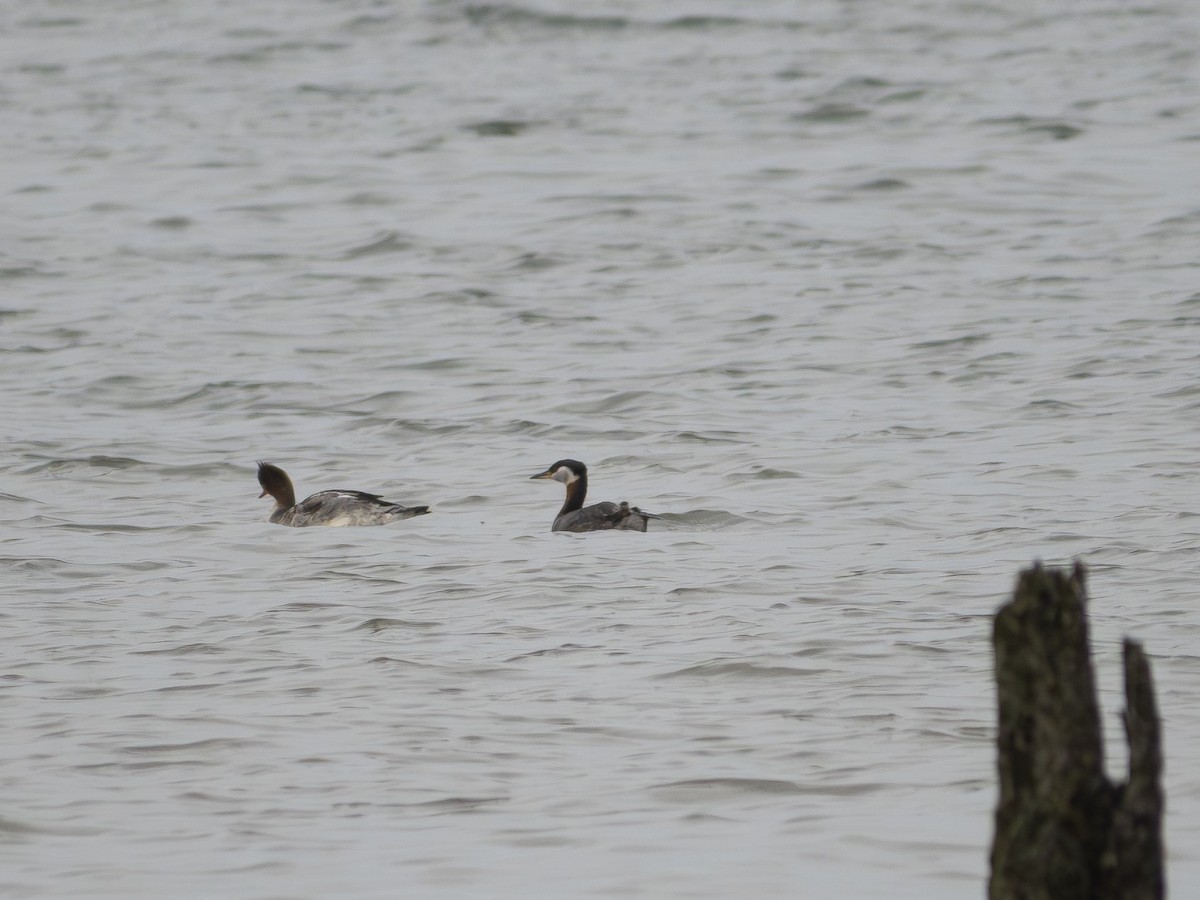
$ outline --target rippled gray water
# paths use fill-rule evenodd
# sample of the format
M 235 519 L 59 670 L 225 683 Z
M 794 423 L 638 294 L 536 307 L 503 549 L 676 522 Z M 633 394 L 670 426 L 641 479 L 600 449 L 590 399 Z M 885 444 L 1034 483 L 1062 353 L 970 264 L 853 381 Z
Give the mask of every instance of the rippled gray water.
M 5 372 L 0 498 L 4 564 L 0 888 L 9 897 L 980 897 L 994 804 L 990 615 L 1031 558 L 1091 565 L 1095 641 L 1115 772 L 1120 772 L 1116 642 L 1129 632 L 1153 654 L 1167 738 L 1169 876 L 1176 889 L 1200 879 L 1200 609 L 1198 169 L 1196 26 L 1186 4 L 1084 4 L 1047 16 L 1036 3 L 520 3 L 40 1 L 0 11 L 0 336 Z M 259 457 L 288 468 L 301 492 L 355 487 L 434 507 L 434 515 L 375 530 L 271 527 L 253 475 Z M 665 517 L 649 534 L 550 535 L 561 487 L 527 480 L 562 455 L 590 463 L 594 499 L 629 500 Z

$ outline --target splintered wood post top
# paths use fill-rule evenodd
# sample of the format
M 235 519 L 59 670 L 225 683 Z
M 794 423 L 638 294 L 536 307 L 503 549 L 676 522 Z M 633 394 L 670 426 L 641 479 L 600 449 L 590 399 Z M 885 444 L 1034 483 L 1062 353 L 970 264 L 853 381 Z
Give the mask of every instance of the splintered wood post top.
M 993 638 L 998 699 L 997 763 L 1000 785 L 991 858 L 990 900 L 1154 900 L 1163 897 L 1161 825 L 1162 812 L 1160 734 L 1149 665 L 1138 644 L 1125 642 L 1126 728 L 1131 750 L 1129 784 L 1114 785 L 1105 774 L 1102 729 L 1090 648 L 1085 570 L 1078 563 L 1070 572 L 1037 565 L 1020 573 L 1012 599 L 995 614 Z

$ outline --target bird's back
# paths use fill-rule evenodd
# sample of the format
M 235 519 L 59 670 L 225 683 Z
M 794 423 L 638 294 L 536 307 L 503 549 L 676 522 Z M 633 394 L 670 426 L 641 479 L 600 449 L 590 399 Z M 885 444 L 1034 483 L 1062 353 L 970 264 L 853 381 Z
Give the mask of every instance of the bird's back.
M 313 494 L 290 509 L 280 510 L 272 518 L 272 522 L 297 527 L 318 525 L 332 527 L 379 525 L 428 513 L 429 506 L 406 507 L 373 494 L 358 491 L 330 490 Z
M 626 530 L 647 531 L 649 517 L 637 508 L 625 503 L 618 504 L 605 501 L 560 515 L 554 521 L 552 531 L 583 532 L 613 529 Z

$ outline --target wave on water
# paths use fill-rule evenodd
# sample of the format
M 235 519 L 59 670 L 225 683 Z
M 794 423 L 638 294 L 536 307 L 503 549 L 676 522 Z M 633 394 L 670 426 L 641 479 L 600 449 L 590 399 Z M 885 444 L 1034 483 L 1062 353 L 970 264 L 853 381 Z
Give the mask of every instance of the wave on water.
M 43 472 L 59 472 L 99 468 L 113 470 L 123 470 L 151 465 L 141 460 L 127 457 L 117 457 L 97 454 L 84 457 L 52 458 L 22 470 L 26 474 L 35 474 Z
M 409 630 L 414 629 L 424 629 L 436 627 L 439 623 L 435 622 L 410 620 L 381 617 L 374 617 L 354 626 L 354 630 L 365 630 L 375 633 L 395 629 Z
M 515 4 L 491 3 L 469 5 L 464 10 L 466 17 L 472 24 L 486 26 L 536 27 L 549 30 L 616 31 L 631 29 L 649 29 L 663 31 L 708 31 L 741 28 L 760 28 L 783 29 L 804 27 L 804 22 L 788 19 L 754 19 L 736 15 L 702 14 L 682 15 L 664 19 L 639 19 L 622 15 L 586 15 L 558 12 L 548 12 Z
M 786 678 L 804 678 L 825 675 L 829 670 L 820 668 L 802 668 L 786 666 L 762 665 L 750 662 L 732 661 L 717 659 L 658 675 L 657 678 L 702 677 Z
M 739 796 L 756 795 L 812 794 L 834 796 L 853 796 L 872 793 L 887 789 L 888 785 L 872 782 L 865 783 L 808 785 L 786 780 L 734 777 L 716 777 L 712 778 L 686 780 L 651 786 L 651 790 L 660 795 L 678 802 L 694 801 L 701 802 L 723 797 L 733 798 Z
M 681 513 L 657 512 L 647 509 L 655 514 L 667 530 L 678 531 L 719 531 L 753 523 L 753 519 L 724 510 L 710 509 L 697 509 Z M 651 525 L 652 529 L 657 526 L 657 521 Z

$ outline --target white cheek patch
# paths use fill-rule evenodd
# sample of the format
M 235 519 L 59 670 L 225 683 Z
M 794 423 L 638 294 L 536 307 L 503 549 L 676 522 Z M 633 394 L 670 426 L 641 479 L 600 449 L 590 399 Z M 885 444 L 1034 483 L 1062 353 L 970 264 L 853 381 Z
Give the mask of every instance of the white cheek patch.
M 553 480 L 569 485 L 578 480 L 578 476 L 566 466 L 560 466 L 551 476 Z

